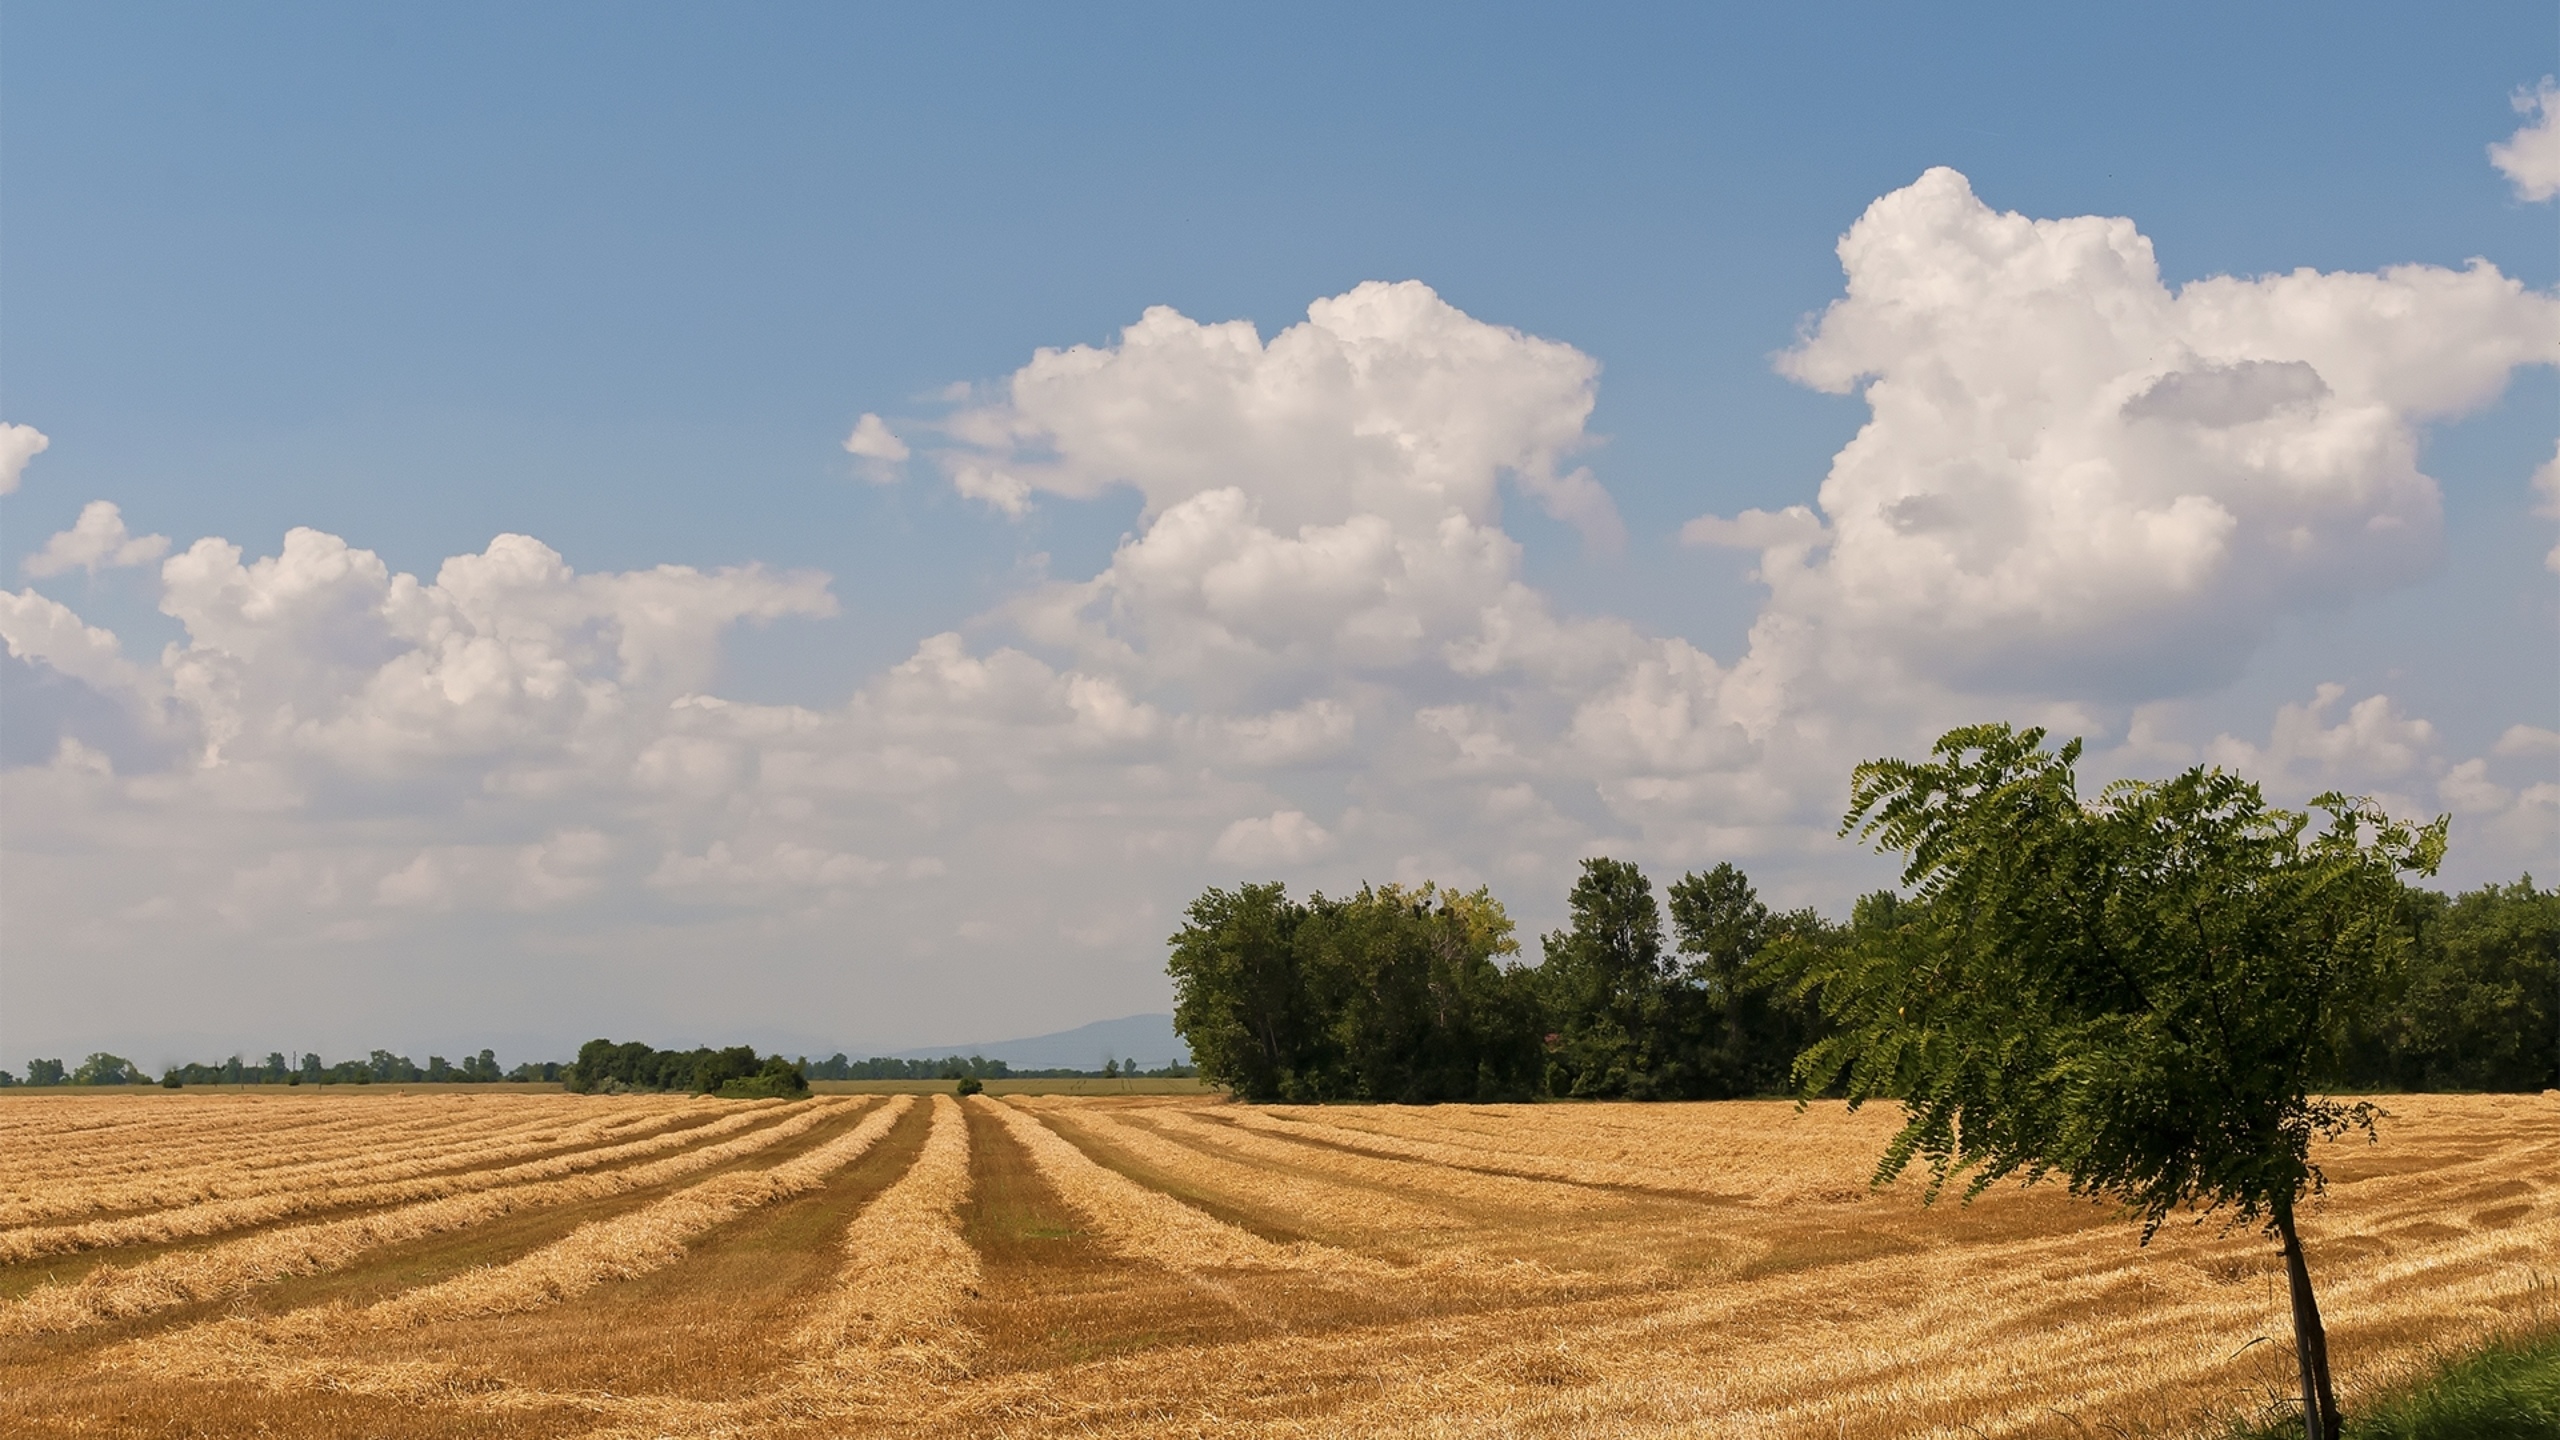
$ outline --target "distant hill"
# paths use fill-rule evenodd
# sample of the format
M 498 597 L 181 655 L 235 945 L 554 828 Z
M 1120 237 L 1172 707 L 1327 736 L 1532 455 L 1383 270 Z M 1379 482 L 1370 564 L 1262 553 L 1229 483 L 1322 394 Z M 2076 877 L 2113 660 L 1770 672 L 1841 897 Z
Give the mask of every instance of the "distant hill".
M 922 1047 L 894 1052 L 893 1059 L 935 1059 L 955 1055 L 976 1055 L 1022 1069 L 1059 1068 L 1100 1069 L 1107 1058 L 1138 1061 L 1143 1068 L 1154 1068 L 1172 1062 L 1189 1062 L 1189 1051 L 1174 1032 L 1171 1014 L 1144 1014 L 1093 1023 L 1052 1034 L 1001 1041 L 984 1041 Z

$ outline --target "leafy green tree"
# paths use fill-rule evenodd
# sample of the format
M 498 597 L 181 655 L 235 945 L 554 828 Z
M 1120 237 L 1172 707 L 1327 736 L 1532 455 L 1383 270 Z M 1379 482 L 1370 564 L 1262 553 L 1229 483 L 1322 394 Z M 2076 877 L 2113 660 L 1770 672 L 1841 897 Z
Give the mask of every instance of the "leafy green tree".
M 1785 935 L 1820 944 L 1834 929 L 1811 910 L 1775 915 L 1760 900 L 1745 873 L 1726 862 L 1703 874 L 1691 873 L 1669 887 L 1668 902 L 1685 984 L 1683 1038 L 1688 1048 L 1689 1093 L 1707 1099 L 1784 1093 L 1788 1089 L 1795 1056 L 1822 1033 L 1818 1007 L 1771 984 L 1759 961 L 1772 942 Z
M 1175 1027 L 1190 1047 L 1202 1077 L 1250 1100 L 1323 1099 L 1322 1023 L 1300 965 L 1295 939 L 1308 907 L 1290 901 L 1282 884 L 1206 890 L 1187 910 L 1187 924 L 1171 938 L 1168 968 L 1176 993 Z
M 1539 1013 L 1526 976 L 1496 958 L 1517 954 L 1513 923 L 1488 890 L 1446 891 L 1429 882 L 1421 887 L 1367 886 L 1344 900 L 1312 896 L 1294 938 L 1300 966 L 1326 1039 L 1317 1052 L 1329 1071 L 1322 1090 L 1327 1097 L 1393 1103 L 1512 1098 L 1533 1094 L 1540 1078 Z
M 2342 1085 L 2361 1088 L 2532 1091 L 2560 1087 L 2560 891 L 2538 890 L 2529 875 L 2512 885 L 2491 885 L 2455 896 L 2412 888 L 2403 899 L 2417 942 L 2387 984 L 2388 1002 L 2341 1044 L 2329 1072 Z
M 1538 978 L 1550 1023 L 1548 1085 L 1553 1093 L 1581 1097 L 1651 1098 L 1680 1092 L 1688 1080 L 1678 1049 L 1676 1004 L 1672 990 L 1677 967 L 1664 948 L 1661 915 L 1649 881 L 1635 864 L 1602 857 L 1587 860 L 1569 898 L 1571 928 L 1546 935 Z
M 148 1083 L 146 1077 L 131 1061 L 107 1052 L 94 1052 L 71 1074 L 70 1083 L 76 1085 L 136 1085 Z
M 1888 927 L 1867 927 L 1847 946 L 1798 948 L 1790 958 L 1799 992 L 1816 993 L 1839 1029 L 1801 1057 L 1795 1076 L 1808 1095 L 1838 1082 L 1851 1100 L 1898 1099 L 1906 1118 L 1877 1168 L 1879 1184 L 1923 1158 L 1932 1200 L 1950 1179 L 1969 1174 L 1968 1197 L 2007 1176 L 2063 1176 L 2074 1193 L 2122 1202 L 2150 1235 L 2176 1211 L 2230 1209 L 2238 1223 L 2261 1223 L 2279 1240 L 2288 1275 L 2307 1436 L 2338 1440 L 2323 1328 L 2294 1215 L 2298 1199 L 2323 1185 L 2312 1143 L 2374 1128 L 2378 1110 L 2314 1094 L 2317 1061 L 2367 1010 L 2410 944 L 2399 876 L 2431 872 L 2444 850 L 2445 821 L 2414 830 L 2347 796 L 2315 799 L 2328 824 L 2266 805 L 2254 784 L 2202 767 L 2161 783 L 2118 783 L 2090 802 L 2075 787 L 2079 741 L 2047 751 L 2044 731 L 1986 724 L 1948 732 L 1923 763 L 1880 759 L 1857 767 L 1844 829 L 1908 858 L 1901 880 L 1913 893 Z
M 27 1061 L 27 1078 L 25 1083 L 30 1086 L 58 1086 L 66 1083 L 67 1079 L 64 1064 L 60 1059 L 39 1059 Z

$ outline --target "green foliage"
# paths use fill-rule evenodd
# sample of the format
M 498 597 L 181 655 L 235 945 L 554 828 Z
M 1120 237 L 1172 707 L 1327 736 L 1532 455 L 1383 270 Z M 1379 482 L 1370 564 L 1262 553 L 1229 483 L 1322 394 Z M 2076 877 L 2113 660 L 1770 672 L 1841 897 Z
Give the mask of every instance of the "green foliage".
M 69 1084 L 93 1086 L 116 1085 L 139 1085 L 148 1083 L 147 1079 L 131 1061 L 103 1051 L 92 1053 L 69 1077 Z
M 1319 1051 L 1321 1027 L 1293 942 L 1307 908 L 1289 901 L 1284 886 L 1275 883 L 1204 892 L 1187 910 L 1187 924 L 1172 937 L 1168 967 L 1176 992 L 1175 1027 L 1185 1040 L 1203 1077 L 1252 1100 L 1311 1099 L 1327 1067 Z
M 2545 1440 L 2560 1433 L 2560 1334 L 2500 1342 L 2449 1362 L 2419 1382 L 2377 1399 L 2344 1426 L 2344 1440 Z M 2301 1433 L 2301 1423 L 2290 1415 L 2235 1429 L 2234 1440 L 2286 1440 Z
M 67 1083 L 67 1075 L 63 1062 L 59 1059 L 39 1059 L 28 1060 L 26 1085 L 39 1087 L 56 1086 Z
M 708 1092 L 727 1099 L 798 1098 L 809 1094 L 809 1086 L 801 1066 L 778 1055 L 767 1057 L 754 1074 L 726 1078 Z
M 2403 898 L 2415 942 L 2402 964 L 2386 977 L 2384 1003 L 2346 1038 L 2324 1070 L 2335 1085 L 2359 1089 L 2536 1091 L 2560 1086 L 2560 891 L 2542 891 L 2527 876 L 2510 885 L 2491 885 L 2453 897 L 2413 888 Z
M 1554 1094 L 1582 1097 L 1659 1098 L 1682 1090 L 1675 1017 L 1670 996 L 1677 966 L 1665 950 L 1661 916 L 1650 883 L 1636 865 L 1603 857 L 1587 860 L 1569 898 L 1571 927 L 1545 936 L 1537 987 L 1549 1018 L 1547 1088 Z
M 956 1081 L 954 1089 L 957 1095 L 964 1097 L 981 1093 L 984 1089 L 984 1082 L 975 1075 L 963 1075 Z
M 1968 1196 L 2004 1177 L 2062 1175 L 2075 1194 L 2117 1200 L 2141 1219 L 2145 1240 L 2174 1212 L 2230 1208 L 2240 1222 L 2261 1221 L 2283 1241 L 2308 1436 L 2339 1440 L 2324 1332 L 2292 1213 L 2298 1196 L 2323 1184 L 2311 1143 L 2374 1128 L 2378 1107 L 2317 1094 L 2318 1068 L 2376 1015 L 2387 984 L 2413 948 L 2402 873 L 2431 873 L 2444 851 L 2446 821 L 2412 830 L 2363 801 L 2332 794 L 2313 800 L 2330 823 L 2267 806 L 2255 785 L 2201 766 L 2161 783 L 2123 782 L 2084 802 L 2073 774 L 2080 742 L 2046 751 L 2043 731 L 1987 724 L 1948 732 L 1925 763 L 1877 760 L 1855 770 L 1846 830 L 1908 857 L 1901 880 L 1915 892 L 1888 927 L 1857 929 L 1847 945 L 1802 948 L 1792 959 L 1800 993 L 1815 993 L 1840 1028 L 1805 1051 L 1795 1073 L 1808 1092 L 1840 1082 L 1853 1105 L 1882 1096 L 1900 1101 L 1905 1120 L 1877 1168 L 1879 1183 L 1925 1159 L 1931 1200 L 1950 1179 L 1969 1174 Z
M 2076 742 L 2047 752 L 2042 731 L 1978 725 L 1942 737 L 1929 763 L 1877 760 L 1856 770 L 1847 828 L 1909 858 L 1902 880 L 1915 891 L 1890 926 L 1863 929 L 1849 945 L 1797 950 L 1794 976 L 1841 1027 L 1800 1060 L 1796 1077 L 1809 1090 L 1840 1082 L 1853 1103 L 1884 1096 L 1901 1100 L 1907 1119 L 1877 1171 L 1880 1181 L 1925 1158 L 1932 1191 L 1969 1170 L 1969 1194 L 2007 1176 L 2064 1175 L 2076 1193 L 2114 1197 L 2138 1213 L 2148 1233 L 2179 1207 L 2231 1205 L 2243 1221 L 2265 1218 L 2321 1178 L 2308 1153 L 2313 1139 L 2371 1127 L 2374 1107 L 2314 1097 L 2314 1064 L 2361 1018 L 2409 940 L 2399 916 L 2401 871 L 2430 871 L 2443 848 L 2443 824 L 2413 831 L 2344 796 L 2318 799 L 2331 824 L 2315 833 L 2304 816 L 2267 807 L 2254 785 L 2201 767 L 2161 784 L 2120 784 L 2089 804 L 2075 790 Z
M 1516 952 L 1511 923 L 1491 894 L 1367 885 L 1351 897 L 1291 901 L 1280 884 L 1207 891 L 1190 908 L 1186 927 L 1172 938 L 1169 964 L 1177 995 L 1175 1020 L 1202 1076 L 1256 1100 L 1361 1100 L 1411 1103 L 1533 1094 L 1538 1078 L 1538 1006 L 1521 972 L 1495 959 Z
M 681 1090 L 730 1098 L 767 1098 L 807 1094 L 807 1080 L 799 1065 L 778 1055 L 760 1059 L 750 1045 L 687 1051 L 660 1051 L 642 1042 L 614 1042 L 598 1038 L 581 1047 L 577 1061 L 562 1075 L 569 1088 L 582 1093 L 661 1092 Z

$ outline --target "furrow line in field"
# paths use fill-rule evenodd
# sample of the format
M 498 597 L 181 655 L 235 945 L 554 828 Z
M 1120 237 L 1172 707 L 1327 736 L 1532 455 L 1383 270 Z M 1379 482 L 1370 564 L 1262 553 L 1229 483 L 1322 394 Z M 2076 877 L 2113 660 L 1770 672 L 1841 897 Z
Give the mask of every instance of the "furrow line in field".
M 43 1149 L 11 1166 L 0 1184 L 9 1188 L 138 1172 L 170 1173 L 209 1163 L 220 1165 L 242 1164 L 257 1156 L 306 1150 L 350 1153 L 375 1144 L 409 1142 L 472 1127 L 472 1116 L 450 1113 L 396 1118 L 340 1112 L 325 1122 L 276 1130 L 262 1127 L 179 1127 L 169 1132 L 174 1141 L 131 1135 L 81 1148 L 31 1141 Z
M 1039 1173 L 1119 1254 L 1187 1272 L 1226 1269 L 1311 1272 L 1328 1275 L 1378 1275 L 1394 1268 L 1333 1247 L 1304 1242 L 1277 1244 L 1133 1181 L 1101 1165 L 1022 1108 L 981 1097 L 971 1098 L 999 1118 L 1008 1135 L 1025 1149 Z
M 1324 1228 L 1391 1235 L 1465 1228 L 1471 1223 L 1465 1218 L 1381 1189 L 1346 1184 L 1212 1150 L 1219 1137 L 1181 1128 L 1186 1140 L 1176 1140 L 1154 1128 L 1158 1115 L 1043 1106 L 1042 1115 L 1054 1126 L 1065 1126 L 1183 1184 L 1278 1217 L 1302 1218 Z M 1270 1150 L 1283 1150 L 1283 1143 L 1271 1143 Z
M 1267 1123 L 1261 1115 L 1220 1116 L 1215 1120 L 1168 1114 L 1168 1125 L 1250 1160 L 1275 1161 L 1405 1193 L 1424 1192 L 1510 1213 L 1587 1214 L 1622 1203 L 1605 1190 L 1479 1166 L 1451 1165 L 1417 1155 L 1388 1152 L 1310 1132 L 1304 1124 Z
M 24 1226 L 100 1211 L 144 1212 L 266 1195 L 321 1186 L 333 1189 L 425 1177 L 558 1150 L 576 1150 L 610 1142 L 632 1130 L 664 1126 L 682 1117 L 683 1110 L 595 1118 L 564 1127 L 556 1115 L 522 1121 L 460 1144 L 438 1135 L 379 1154 L 360 1150 L 330 1158 L 297 1158 L 290 1163 L 259 1164 L 255 1157 L 241 1164 L 150 1180 L 75 1188 L 69 1183 L 0 1205 L 0 1259 L 5 1259 L 9 1232 Z M 129 1214 L 114 1219 L 141 1220 L 145 1215 Z
M 313 1350 L 353 1330 L 401 1330 L 442 1321 L 523 1313 L 564 1301 L 610 1281 L 634 1278 L 676 1263 L 699 1236 L 754 1209 L 815 1189 L 878 1142 L 913 1104 L 912 1097 L 899 1096 L 867 1115 L 848 1132 L 775 1166 L 703 1180 L 630 1213 L 583 1225 L 559 1240 L 505 1264 L 483 1267 L 361 1307 L 334 1301 L 275 1316 L 231 1316 L 139 1341 L 121 1350 L 118 1363 L 143 1365 L 157 1374 L 233 1380 L 269 1380 L 273 1371 L 291 1374 L 303 1369 Z
M 966 1373 L 977 1338 L 953 1323 L 960 1306 L 975 1295 L 980 1273 L 979 1257 L 959 1231 L 957 1213 L 972 1189 L 966 1114 L 957 1100 L 942 1094 L 933 1098 L 932 1128 L 921 1153 L 905 1174 L 854 1218 L 843 1240 L 845 1261 L 836 1281 L 792 1337 L 814 1381 L 835 1388 L 917 1375 L 936 1381 Z
M 48 1154 L 44 1163 L 19 1166 L 9 1177 L 9 1189 L 135 1173 L 175 1175 L 215 1168 L 286 1162 L 296 1157 L 318 1158 L 343 1157 L 391 1145 L 413 1146 L 481 1129 L 491 1122 L 491 1110 L 440 1107 L 432 1113 L 388 1116 L 357 1109 L 358 1101 L 330 1107 L 337 1112 L 327 1123 L 247 1132 L 187 1130 L 168 1142 L 135 1138 L 77 1153 Z M 568 1106 L 530 1110 L 508 1107 L 507 1124 L 536 1124 L 568 1114 Z
M 896 1096 L 847 1132 L 797 1157 L 763 1169 L 720 1176 L 695 1184 L 630 1214 L 588 1223 L 557 1242 L 507 1264 L 466 1274 L 382 1301 L 358 1313 L 362 1323 L 388 1328 L 423 1324 L 438 1320 L 519 1312 L 567 1298 L 608 1280 L 632 1278 L 675 1262 L 697 1236 L 745 1212 L 816 1188 L 874 1146 L 912 1106 L 913 1096 Z
M 380 1246 L 461 1229 L 517 1212 L 627 1193 L 736 1159 L 792 1138 L 837 1115 L 851 1102 L 816 1101 L 751 1134 L 628 1168 L 451 1195 L 349 1218 L 282 1228 L 120 1266 L 104 1266 L 72 1282 L 47 1283 L 0 1309 L 0 1334 L 65 1332 L 234 1293 L 285 1278 L 335 1269 Z M 632 1143 L 634 1147 L 682 1143 L 764 1122 L 775 1113 L 763 1107 L 695 1130 Z M 530 1164 L 549 1167 L 580 1156 Z
M 200 1238 L 325 1210 L 422 1201 L 553 1177 L 662 1151 L 713 1136 L 697 1128 L 484 1170 L 360 1184 L 316 1186 L 210 1201 L 139 1215 L 0 1232 L 0 1263 L 19 1262 L 54 1254 Z M 754 1123 L 752 1112 L 712 1123 L 726 1134 Z

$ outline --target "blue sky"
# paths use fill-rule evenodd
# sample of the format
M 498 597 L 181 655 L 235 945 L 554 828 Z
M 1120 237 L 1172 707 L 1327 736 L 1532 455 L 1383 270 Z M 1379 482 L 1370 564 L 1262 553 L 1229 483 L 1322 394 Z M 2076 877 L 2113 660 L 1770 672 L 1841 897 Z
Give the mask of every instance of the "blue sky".
M 834 608 L 778 599 L 728 632 L 689 692 L 828 715 L 950 630 L 980 659 L 1017 646 L 1069 681 L 1074 644 L 1023 627 L 1024 596 L 1113 574 L 1115 552 L 1189 491 L 1079 480 L 1013 515 L 957 492 L 926 436 L 1001 390 L 1041 347 L 1108 346 L 1151 305 L 1273 336 L 1364 281 L 1420 280 L 1463 317 L 1571 347 L 1597 365 L 1596 401 L 1571 449 L 1624 522 L 1623 546 L 1590 541 L 1511 482 L 1481 519 L 1517 544 L 1516 577 L 1562 618 L 1614 622 L 1736 665 L 1767 602 L 1750 551 L 1681 544 L 1689 520 L 1808 504 L 1869 407 L 1788 379 L 1774 364 L 1843 292 L 1837 241 L 1878 199 L 1952 166 L 1991 212 L 2130 218 L 2172 289 L 2195 278 L 2487 262 L 2537 295 L 2560 279 L 2552 205 L 2525 200 L 2483 153 L 2524 124 L 2509 98 L 2560 66 L 2550 7 L 2199 7 L 2131 12 L 1794 6 L 1771 16 L 1675 7 L 1294 8 L 1286 17 L 1170 6 L 1054 7 L 137 7 L 12 4 L 0 10 L 0 412 L 51 437 L 0 514 L 12 557 L 32 554 L 103 498 L 135 535 L 226 536 L 254 560 L 306 525 L 424 579 L 506 531 L 537 537 L 581 573 L 743 566 L 822 573 Z M 12 925 L 0 1048 L 284 1044 L 460 1044 L 505 1022 L 520 1045 L 572 1044 L 596 1026 L 696 1024 L 683 957 L 761 933 L 737 1009 L 701 1021 L 854 1045 L 1053 1028 L 1160 1004 L 1160 937 L 1189 893 L 1253 869 L 1196 862 L 1233 834 L 1204 799 L 1188 862 L 1040 879 L 1027 833 L 1075 824 L 981 796 L 852 841 L 731 837 L 734 856 L 812 853 L 997 876 L 1029 897 L 974 941 L 932 918 L 863 919 L 859 984 L 773 892 L 710 917 L 634 903 L 653 843 L 702 858 L 710 821 L 577 811 L 437 821 L 462 771 L 385 775 L 279 782 L 310 820 L 246 840 L 218 806 L 160 822 L 206 847 L 169 860 L 155 917 L 104 925 L 97 908 Z M 2381 694 L 2429 738 L 2362 782 L 2432 810 L 2447 775 L 2480 756 L 2512 797 L 2554 777 L 2530 731 L 2560 729 L 2550 542 L 2526 479 L 2551 458 L 2560 384 L 2530 355 L 2452 413 L 2408 419 L 2442 506 L 2441 538 L 2246 604 L 2255 637 L 2226 664 L 2148 670 L 2141 695 L 2015 678 L 1961 692 L 2023 716 L 2077 703 L 2131 771 L 2232 738 L 2271 766 L 2351 780 L 2340 745 L 2282 750 L 2278 713 L 2340 685 L 2322 724 Z M 1786 838 L 1761 822 L 1664 828 L 1570 765 L 1520 777 L 1561 826 L 1516 865 L 1468 849 L 1480 812 L 1377 798 L 1401 752 L 1368 748 L 1385 719 L 1481 702 L 1450 677 L 1336 672 L 1359 744 L 1244 805 L 1305 819 L 1322 841 L 1228 848 L 1297 883 L 1339 884 L 1416 865 L 1495 885 L 1525 922 L 1553 923 L 1576 851 L 1614 845 L 1671 874 L 1724 845 L 1774 892 L 1840 907 L 1874 869 L 1801 836 L 1832 797 L 1805 792 Z M 553 907 L 448 896 L 408 919 L 311 912 L 282 946 L 220 897 L 217 857 L 246 842 L 284 856 L 378 844 L 381 873 L 312 883 L 380 899 L 403 859 L 570 834 L 599 836 L 602 881 Z M 155 562 L 20 577 L 150 666 L 188 635 Z M 176 944 L 247 974 L 250 1000 L 214 1016 L 30 970 Z M 39 771 L 100 712 L 14 641 L 8 762 Z M 55 833 L 33 780 L 5 792 L 12 843 L 58 859 L 66 894 L 131 862 L 111 826 Z M 1205 681 L 1170 659 L 1112 681 L 1178 728 Z M 875 412 L 916 450 L 896 483 L 877 483 L 840 442 Z M 513 959 L 504 985 L 414 978 L 457 946 Z M 203 760 L 199 734 L 120 754 L 118 783 Z M 2549 854 L 2549 834 L 2515 821 L 2465 881 Z M 2149 700 L 2176 742 L 2132 748 L 2130 707 Z M 1125 925 L 1067 913 L 1097 886 L 1116 889 Z M 1249 685 L 1277 714 L 1324 686 Z M 922 839 L 959 814 L 999 844 Z M 1364 841 L 1345 809 L 1403 816 Z M 865 917 L 889 908 L 858 888 L 829 901 Z M 817 1015 L 773 1012 L 815 985 Z

